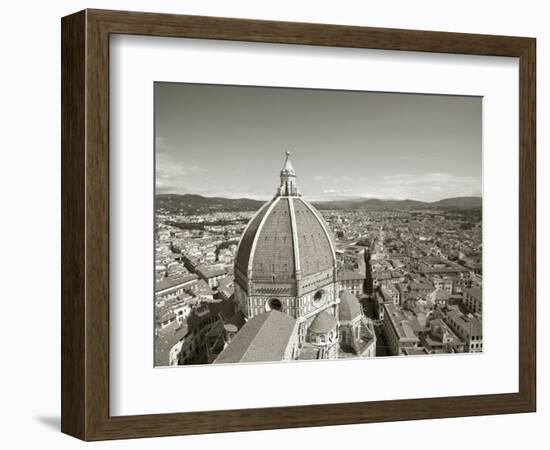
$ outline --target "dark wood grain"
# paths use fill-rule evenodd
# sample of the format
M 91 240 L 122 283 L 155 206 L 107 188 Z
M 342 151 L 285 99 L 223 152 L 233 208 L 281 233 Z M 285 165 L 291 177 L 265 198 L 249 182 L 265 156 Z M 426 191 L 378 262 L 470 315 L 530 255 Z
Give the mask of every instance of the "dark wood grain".
M 84 174 L 85 150 L 85 12 L 80 12 L 62 19 L 62 46 L 61 50 L 62 70 L 61 110 L 62 118 L 61 140 L 62 146 L 62 157 L 61 164 L 62 176 L 61 191 L 62 195 L 61 214 L 62 248 L 62 276 L 61 280 L 62 300 L 61 310 L 62 318 L 61 341 L 62 363 L 61 372 L 62 394 L 62 406 L 61 427 L 62 431 L 81 437 L 85 435 L 85 425 L 82 412 L 85 408 L 85 319 L 84 309 L 85 301 L 85 247 L 84 240 L 86 228 L 85 221 L 85 178 Z
M 88 10 L 63 18 L 62 23 L 62 430 L 66 433 L 87 440 L 191 434 L 449 417 L 535 411 L 536 402 L 535 257 L 536 232 L 535 173 L 535 40 L 530 38 L 294 23 L 113 11 Z M 505 394 L 436 398 L 222 411 L 112 417 L 109 413 L 109 86 L 109 35 L 113 33 L 308 45 L 520 57 L 520 139 L 519 146 L 520 172 L 519 351 L 519 392 Z
M 533 38 L 520 57 L 520 70 L 519 141 L 519 246 L 519 360 L 519 375 L 520 393 L 532 407 L 533 412 L 536 408 L 536 42 Z

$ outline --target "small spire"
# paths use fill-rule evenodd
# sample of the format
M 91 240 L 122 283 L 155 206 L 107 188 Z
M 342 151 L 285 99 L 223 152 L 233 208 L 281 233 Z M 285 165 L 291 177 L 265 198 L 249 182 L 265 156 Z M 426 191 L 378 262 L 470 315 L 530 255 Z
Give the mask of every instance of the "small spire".
M 290 151 L 287 151 L 285 152 L 286 156 L 282 170 L 281 174 L 282 176 L 283 172 L 286 172 L 290 174 L 294 174 L 295 176 L 295 171 L 290 160 Z
M 290 150 L 285 152 L 286 155 L 283 167 L 280 173 L 281 184 L 277 192 L 278 195 L 285 196 L 298 196 L 300 195 L 296 185 L 296 174 L 293 166 L 290 160 Z

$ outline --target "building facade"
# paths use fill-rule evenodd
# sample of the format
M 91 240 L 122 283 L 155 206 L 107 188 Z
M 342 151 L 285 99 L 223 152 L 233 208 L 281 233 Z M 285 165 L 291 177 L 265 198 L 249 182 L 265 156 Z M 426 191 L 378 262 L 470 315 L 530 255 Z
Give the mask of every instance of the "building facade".
M 482 323 L 481 318 L 468 314 L 463 314 L 457 309 L 452 309 L 447 315 L 447 322 L 460 338 L 464 341 L 465 345 L 466 351 L 472 353 L 478 353 L 483 352 L 483 342 Z
M 469 311 L 475 314 L 482 314 L 482 292 L 480 288 L 475 287 L 469 288 L 464 290 L 462 294 L 463 296 L 463 304 L 467 307 Z

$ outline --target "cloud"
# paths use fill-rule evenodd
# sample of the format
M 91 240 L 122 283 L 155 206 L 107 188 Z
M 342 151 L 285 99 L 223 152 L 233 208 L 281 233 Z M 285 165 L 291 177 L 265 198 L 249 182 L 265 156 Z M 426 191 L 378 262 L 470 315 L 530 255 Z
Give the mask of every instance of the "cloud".
M 157 180 L 164 181 L 177 180 L 178 178 L 188 176 L 188 175 L 200 173 L 203 170 L 197 166 L 181 166 L 177 167 L 175 166 L 165 165 L 159 166 L 157 163 L 156 172 L 156 176 Z
M 321 192 L 326 195 L 339 195 L 344 197 L 352 194 L 356 191 L 352 188 L 330 188 L 328 189 L 323 189 Z
M 349 183 L 355 181 L 359 181 L 364 179 L 364 177 L 353 177 L 346 175 L 340 175 L 336 176 L 332 175 L 318 175 L 313 177 L 314 180 L 319 182 L 340 183 Z
M 385 175 L 381 177 L 381 185 L 386 186 L 393 186 L 397 184 L 401 186 L 408 186 L 413 187 L 417 186 L 442 187 L 465 187 L 463 188 L 481 187 L 481 181 L 480 177 L 466 176 L 462 176 L 446 173 L 427 173 L 425 174 L 397 174 Z
M 160 154 L 172 153 L 176 151 L 176 147 L 172 145 L 170 145 L 166 139 L 166 138 L 160 136 L 156 136 L 155 139 L 155 152 L 158 156 Z
M 451 197 L 464 196 L 477 196 L 481 195 L 482 188 L 481 177 L 469 176 L 463 176 L 446 173 L 427 173 L 418 175 L 408 174 L 398 174 L 386 175 L 379 177 L 376 189 L 369 189 L 369 194 L 383 194 L 383 198 L 410 199 L 414 199 L 428 201 L 433 201 Z
M 441 153 L 437 152 L 430 152 L 426 153 L 415 153 L 402 155 L 396 158 L 403 160 L 416 160 L 425 158 L 429 158 L 437 156 L 441 156 Z
M 182 161 L 182 157 L 169 151 L 166 142 L 161 138 L 156 138 L 156 145 L 155 172 L 155 181 L 157 192 L 172 193 L 177 193 L 188 192 L 187 186 L 195 184 L 200 177 L 204 177 L 206 171 L 198 165 L 186 163 Z
M 323 187 L 316 191 L 320 194 L 307 196 L 317 200 L 326 200 L 352 198 L 409 199 L 428 201 L 435 201 L 445 198 L 464 196 L 480 196 L 482 188 L 481 177 L 456 175 L 447 173 L 428 173 L 422 174 L 398 173 L 400 174 L 376 175 L 369 177 L 333 177 L 321 175 L 312 178 L 316 181 L 323 181 Z

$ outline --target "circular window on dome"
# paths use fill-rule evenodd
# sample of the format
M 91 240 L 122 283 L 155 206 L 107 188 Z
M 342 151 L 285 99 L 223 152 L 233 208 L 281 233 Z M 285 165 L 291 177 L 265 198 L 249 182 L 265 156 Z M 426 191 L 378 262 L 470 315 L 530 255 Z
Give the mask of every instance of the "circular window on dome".
M 314 306 L 318 307 L 324 304 L 326 300 L 326 294 L 324 290 L 320 290 L 316 292 L 313 298 L 313 302 Z
M 278 299 L 275 298 L 271 299 L 267 302 L 266 307 L 267 311 L 274 310 L 281 311 L 282 307 L 282 302 Z

